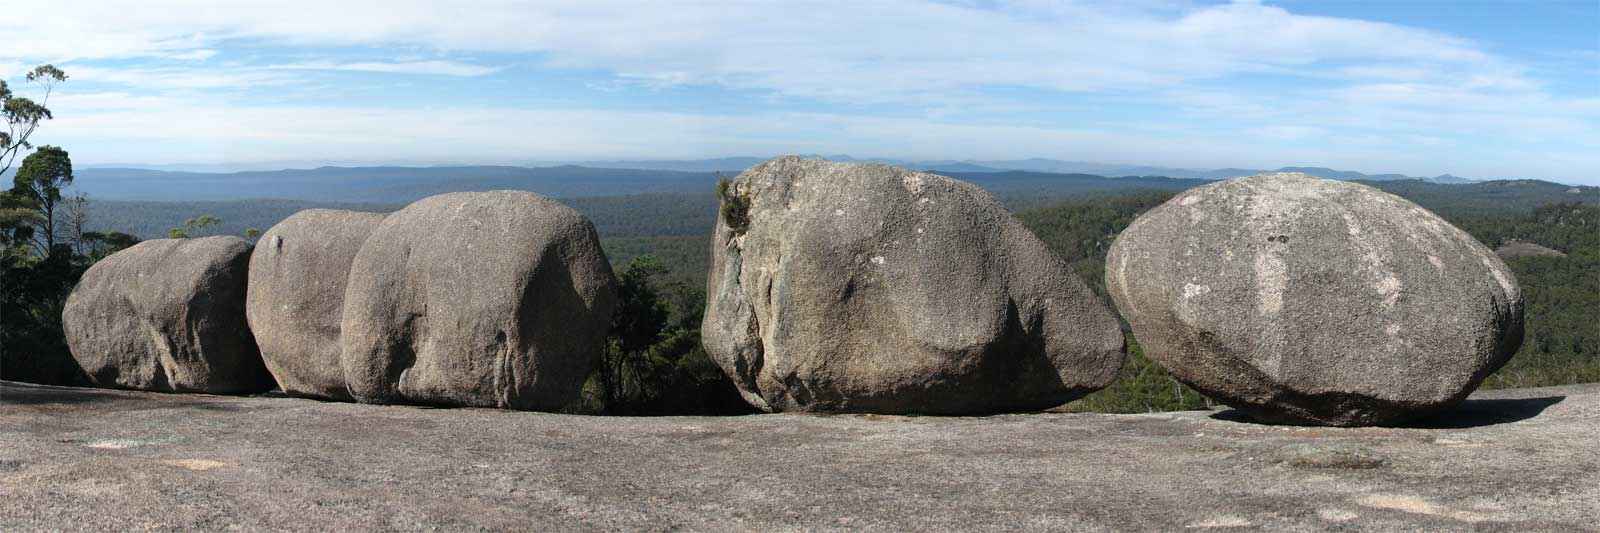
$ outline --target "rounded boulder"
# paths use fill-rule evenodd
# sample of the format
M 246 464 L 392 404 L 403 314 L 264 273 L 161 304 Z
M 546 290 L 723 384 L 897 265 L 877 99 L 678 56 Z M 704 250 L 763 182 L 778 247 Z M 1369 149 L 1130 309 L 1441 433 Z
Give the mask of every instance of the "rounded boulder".
M 1183 382 L 1220 401 L 1267 422 L 1346 426 L 1390 424 L 1429 414 L 1459 402 L 1517 351 L 1523 336 L 1523 300 L 1513 275 L 1495 254 L 1466 233 L 1412 202 L 1367 186 L 1291 173 L 1273 173 L 1240 178 L 1191 189 L 1139 217 L 1116 240 L 1107 256 L 1106 285 L 1145 353 Z
M 85 272 L 65 303 L 61 323 L 72 355 L 94 384 L 104 387 L 173 392 L 252 393 L 270 390 L 275 382 L 264 367 L 244 315 L 250 243 L 237 237 L 216 236 L 190 239 L 161 239 L 142 242 L 98 261 Z
M 250 260 L 246 313 L 265 365 L 284 392 L 291 395 L 338 400 L 351 400 L 341 364 L 340 328 L 346 285 L 352 262 L 368 236 L 385 219 L 383 214 L 312 208 L 298 212 L 269 229 L 260 238 Z
M 452 193 L 425 198 L 391 214 L 372 232 L 354 258 L 346 287 L 341 325 L 341 362 L 352 397 L 362 402 L 434 404 L 554 411 L 575 400 L 604 344 L 616 298 L 616 282 L 591 223 L 573 209 L 531 193 L 515 191 Z
M 848 164 L 789 156 L 766 161 L 720 187 L 722 206 L 713 238 L 707 309 L 702 328 L 703 345 L 752 405 L 767 411 L 972 414 L 1041 409 L 1059 405 L 1110 384 L 1124 361 L 1124 338 L 1112 313 L 1066 265 L 981 188 L 951 178 L 882 165 Z

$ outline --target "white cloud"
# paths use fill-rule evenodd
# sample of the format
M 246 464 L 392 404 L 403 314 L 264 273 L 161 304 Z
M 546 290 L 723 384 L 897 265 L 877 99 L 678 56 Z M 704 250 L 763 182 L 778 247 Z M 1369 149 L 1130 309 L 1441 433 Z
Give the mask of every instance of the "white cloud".
M 201 48 L 197 49 L 171 53 L 165 56 L 170 59 L 193 61 L 204 61 L 218 54 L 217 50 Z
M 213 142 L 232 152 L 297 159 L 299 151 L 349 151 L 374 154 L 442 147 L 497 156 L 682 156 L 781 151 L 842 152 L 940 157 L 1045 156 L 1200 166 L 1270 165 L 1290 159 L 1381 170 L 1437 169 L 1439 149 L 1406 153 L 1411 147 L 1447 147 L 1470 136 L 1509 142 L 1496 154 L 1464 154 L 1483 163 L 1450 172 L 1487 174 L 1516 165 L 1583 164 L 1579 171 L 1600 172 L 1600 161 L 1578 149 L 1600 143 L 1600 97 L 1555 95 L 1529 70 L 1473 41 L 1433 31 L 1363 20 L 1308 16 L 1253 2 L 1203 6 L 1158 1 L 1090 4 L 1040 1 L 943 3 L 902 0 L 859 2 L 682 2 L 486 0 L 462 7 L 429 0 L 101 0 L 62 0 L 8 5 L 0 34 L 31 36 L 0 47 L 0 75 L 40 61 L 68 62 L 75 81 L 109 84 L 53 125 L 70 137 L 108 139 L 159 150 L 152 142 Z M 306 91 L 311 69 L 468 77 L 492 75 L 500 68 L 451 58 L 523 54 L 523 63 L 610 73 L 590 87 L 712 85 L 771 95 L 774 106 L 745 116 L 478 108 L 470 110 L 272 108 L 224 99 L 229 90 L 262 86 Z M 1061 109 L 1083 94 L 1153 110 L 1148 123 L 1084 129 Z M 217 49 L 234 61 L 236 50 L 289 50 L 293 59 L 266 59 L 267 66 L 215 61 Z M 858 115 L 781 113 L 785 100 L 845 104 Z M 176 98 L 159 114 L 147 100 L 117 108 L 116 91 Z M 907 119 L 873 115 L 879 103 L 915 109 Z M 1257 74 L 1286 79 L 1269 88 L 1238 81 Z M 98 60 L 157 59 L 131 68 Z M 1523 158 L 1535 143 L 1550 143 L 1546 155 Z M 1036 111 L 1056 111 L 1057 119 L 1027 119 Z M 1009 125 L 983 118 L 988 113 L 1013 117 Z M 121 154 L 106 159 L 148 160 Z
M 292 76 L 282 73 L 258 69 L 230 67 L 201 69 L 176 67 L 124 67 L 116 68 L 81 65 L 63 65 L 72 82 L 118 85 L 146 91 L 175 90 L 183 91 L 228 89 L 287 84 L 296 81 Z
M 990 9 L 906 0 L 886 0 L 847 4 L 832 2 L 636 2 L 626 1 L 522 2 L 498 1 L 455 7 L 422 0 L 328 2 L 324 0 L 244 0 L 225 3 L 186 1 L 70 1 L 12 6 L 0 33 L 44 36 L 10 44 L 0 56 L 38 61 L 197 54 L 229 39 L 253 39 L 295 45 L 416 45 L 439 51 L 538 52 L 552 65 L 604 69 L 629 79 L 658 84 L 702 83 L 769 90 L 785 94 L 853 100 L 902 97 L 981 85 L 1027 86 L 1068 92 L 1166 84 L 1331 61 L 1356 60 L 1438 66 L 1483 64 L 1492 60 L 1469 42 L 1433 32 L 1365 21 L 1296 15 L 1279 8 L 1248 3 L 1206 7 L 1175 15 L 1168 9 L 1017 3 Z M 476 67 L 438 62 L 358 63 L 346 67 L 411 68 L 462 75 Z
M 421 61 L 386 62 L 354 62 L 342 63 L 327 61 L 308 62 L 272 65 L 265 68 L 277 70 L 322 70 L 431 75 L 470 77 L 489 75 L 501 70 L 502 68 L 450 61 L 425 60 Z

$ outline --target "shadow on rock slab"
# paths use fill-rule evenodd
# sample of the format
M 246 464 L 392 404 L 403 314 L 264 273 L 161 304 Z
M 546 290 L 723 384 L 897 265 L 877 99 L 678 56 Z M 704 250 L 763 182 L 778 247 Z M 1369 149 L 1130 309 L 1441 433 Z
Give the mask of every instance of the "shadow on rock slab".
M 1565 400 L 1567 396 L 1547 396 L 1534 398 L 1514 399 L 1491 399 L 1469 400 L 1454 408 L 1398 426 L 1431 429 L 1462 429 L 1489 426 L 1517 422 L 1534 418 L 1549 408 Z
M 1395 424 L 1384 424 L 1380 427 L 1430 429 L 1464 429 L 1518 422 L 1536 417 L 1548 408 L 1565 400 L 1567 396 L 1547 396 L 1543 397 L 1515 399 L 1469 399 L 1454 407 L 1449 408 L 1435 414 Z M 1266 425 L 1296 425 L 1275 423 L 1254 418 L 1242 410 L 1230 408 L 1213 414 L 1211 418 L 1219 420 Z
M 103 406 L 118 410 L 126 408 L 140 409 L 150 407 L 170 408 L 175 407 L 188 407 L 217 411 L 235 411 L 231 403 L 217 403 L 217 399 L 224 401 L 252 397 L 248 395 L 214 395 L 183 392 L 157 391 L 147 391 L 125 388 L 104 388 L 85 385 L 77 386 L 65 386 L 4 381 L 0 383 L 0 405 L 55 406 Z
M 82 404 L 120 400 L 121 396 L 110 390 L 78 387 L 48 387 L 20 386 L 9 383 L 0 388 L 0 404 L 33 405 L 56 404 Z

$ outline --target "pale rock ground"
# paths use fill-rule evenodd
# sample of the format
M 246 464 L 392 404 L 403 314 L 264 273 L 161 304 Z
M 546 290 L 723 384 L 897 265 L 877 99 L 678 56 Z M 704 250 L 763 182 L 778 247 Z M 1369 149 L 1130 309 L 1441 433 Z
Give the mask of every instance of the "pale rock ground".
M 1235 411 L 1116 415 L 1047 413 L 978 417 L 774 414 L 737 417 L 594 417 L 480 409 L 442 409 L 333 403 L 278 397 L 234 397 L 66 388 L 0 382 L 0 531 L 53 529 L 352 530 L 398 529 L 631 530 L 1177 530 L 1185 529 L 1350 530 L 1600 530 L 1600 385 L 1482 392 L 1457 409 L 1407 428 L 1339 428 L 1272 426 L 1243 422 Z

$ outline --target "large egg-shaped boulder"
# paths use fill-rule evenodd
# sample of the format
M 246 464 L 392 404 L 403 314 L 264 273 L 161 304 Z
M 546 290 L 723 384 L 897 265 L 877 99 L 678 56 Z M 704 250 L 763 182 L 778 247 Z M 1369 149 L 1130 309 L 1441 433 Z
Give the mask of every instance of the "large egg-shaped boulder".
M 1272 173 L 1236 179 L 1192 189 L 1141 216 L 1118 237 L 1108 255 L 1105 283 L 1144 351 L 1183 382 L 1262 421 L 1347 426 L 1393 423 L 1427 414 L 1460 401 L 1518 350 L 1523 334 L 1523 301 L 1513 275 L 1495 254 L 1466 233 L 1412 202 L 1364 185 L 1321 179 L 1297 173 Z
M 341 326 L 341 361 L 352 397 L 361 402 L 398 402 L 556 411 L 574 400 L 604 345 L 616 299 L 616 282 L 592 224 L 573 209 L 526 191 L 455 192 L 426 198 L 391 214 L 373 231 L 354 258 L 346 288 Z
M 244 314 L 250 243 L 234 236 L 218 236 L 202 238 L 149 240 L 100 260 L 87 270 L 66 301 L 61 322 L 72 355 L 94 384 L 104 387 L 173 392 L 252 393 L 270 390 L 274 383 L 261 360 Z
M 340 329 L 346 284 L 354 258 L 368 236 L 384 218 L 383 214 L 324 209 L 311 209 L 298 212 L 274 226 L 261 236 L 250 260 L 246 313 L 264 362 L 284 392 L 291 395 L 340 400 L 350 400 L 341 362 Z
M 981 188 L 951 178 L 882 165 L 846 164 L 789 156 L 757 165 L 721 187 L 722 207 L 713 238 L 707 309 L 702 329 L 703 345 L 752 405 L 767 411 L 804 411 L 965 414 L 1041 409 L 1059 405 L 1111 383 L 1124 361 L 1124 338 L 1112 313 L 1064 263 Z

